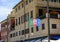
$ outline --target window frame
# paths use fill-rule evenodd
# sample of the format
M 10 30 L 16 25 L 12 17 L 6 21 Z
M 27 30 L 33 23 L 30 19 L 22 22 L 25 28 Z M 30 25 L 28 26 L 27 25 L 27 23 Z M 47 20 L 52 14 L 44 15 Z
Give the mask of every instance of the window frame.
M 42 24 L 42 30 L 46 29 L 45 28 L 45 24 Z
M 31 18 L 33 18 L 33 10 L 29 13 L 31 13 Z
M 32 34 L 34 32 L 34 28 L 32 26 L 31 31 Z
M 36 26 L 36 31 L 39 31 L 39 28 L 40 27 Z
M 20 16 L 19 18 L 19 25 L 20 23 Z
M 17 25 L 17 21 L 18 23 L 17 18 L 15 24 L 16 22 L 16 27 Z
M 57 28 L 57 24 L 52 24 L 52 29 L 56 29 Z

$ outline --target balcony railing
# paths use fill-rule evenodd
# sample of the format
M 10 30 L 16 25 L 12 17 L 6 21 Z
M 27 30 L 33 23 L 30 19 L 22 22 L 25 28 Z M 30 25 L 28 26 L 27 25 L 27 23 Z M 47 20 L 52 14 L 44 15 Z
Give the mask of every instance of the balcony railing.
M 57 19 L 58 19 L 58 14 L 50 14 L 50 18 Z M 37 18 L 43 19 L 47 17 L 46 14 L 44 14 L 40 16 L 37 16 Z
M 46 18 L 46 14 L 39 16 L 40 19 L 42 19 Z
M 45 6 L 43 7 L 47 6 L 47 1 L 42 1 L 38 0 L 36 3 L 36 6 Z M 50 0 L 49 5 L 51 7 L 56 7 L 60 8 L 60 2 L 51 2 Z

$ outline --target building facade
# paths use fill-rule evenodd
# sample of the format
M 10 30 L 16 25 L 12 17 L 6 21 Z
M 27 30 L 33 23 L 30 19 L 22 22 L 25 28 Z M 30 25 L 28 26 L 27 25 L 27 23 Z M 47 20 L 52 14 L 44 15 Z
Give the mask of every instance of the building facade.
M 48 23 L 47 19 L 48 15 L 47 17 L 47 7 L 46 9 L 47 5 L 47 0 L 21 0 L 17 5 L 13 7 L 13 12 L 15 12 L 11 14 L 15 14 L 15 29 L 9 33 L 10 37 L 10 42 L 18 42 L 22 41 L 20 42 L 24 41 L 28 41 L 34 39 L 42 38 L 42 39 L 48 36 L 48 25 L 47 21 Z M 60 31 L 59 33 L 60 29 L 60 5 L 59 7 L 60 3 L 60 0 L 50 0 L 49 3 L 49 7 L 50 21 L 50 34 L 51 36 L 56 35 L 60 35 Z M 41 23 L 40 27 L 31 25 L 30 27 L 29 25 L 29 18 L 30 18 L 34 19 L 39 18 L 41 21 L 40 25 Z
M 1 24 L 1 41 L 3 42 L 7 42 L 8 38 L 7 33 L 7 19 L 6 19 L 2 21 Z
M 11 11 L 10 16 L 9 14 L 7 20 L 3 20 L 1 23 L 1 40 L 7 42 L 18 42 L 29 41 L 27 42 L 32 41 L 34 42 L 39 39 L 39 41 L 40 41 L 45 38 L 48 37 L 48 23 L 47 19 L 48 21 L 47 7 L 47 0 L 21 0 L 18 4 L 14 6 L 12 12 Z M 51 36 L 60 36 L 60 31 L 59 33 L 60 29 L 60 5 L 59 7 L 60 3 L 60 0 L 50 0 L 49 3 L 49 8 L 50 22 L 50 37 L 52 38 L 49 39 L 55 39 L 53 38 Z M 29 21 L 30 19 L 35 20 L 33 19 L 40 19 L 41 23 L 40 21 L 40 25 L 39 28 L 36 24 L 34 25 L 33 26 L 34 22 L 33 24 L 34 21 L 31 23 L 33 23 L 31 26 Z M 8 26 L 9 29 L 7 29 Z
M 8 31 L 9 29 L 8 34 L 8 42 L 12 42 L 10 40 L 11 34 L 10 36 L 11 32 L 13 32 L 15 29 L 15 14 L 13 10 L 8 16 L 8 29 L 9 27 Z

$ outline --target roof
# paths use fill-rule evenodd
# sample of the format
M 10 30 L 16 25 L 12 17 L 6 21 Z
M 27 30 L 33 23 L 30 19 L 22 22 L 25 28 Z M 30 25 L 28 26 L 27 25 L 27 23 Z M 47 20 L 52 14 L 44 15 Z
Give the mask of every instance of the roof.
M 0 23 L 1 23 L 7 20 L 6 18 L 4 21 L 3 19 Z
M 13 8 L 13 9 L 17 6 L 22 2 L 22 0 L 16 4 Z

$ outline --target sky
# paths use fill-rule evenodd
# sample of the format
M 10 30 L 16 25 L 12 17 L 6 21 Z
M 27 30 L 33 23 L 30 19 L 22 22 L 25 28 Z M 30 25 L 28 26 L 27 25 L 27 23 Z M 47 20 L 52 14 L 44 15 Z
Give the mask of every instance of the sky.
M 0 0 L 0 22 L 7 18 L 8 14 L 12 11 L 12 9 L 17 3 L 21 1 L 22 0 Z

